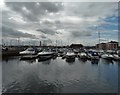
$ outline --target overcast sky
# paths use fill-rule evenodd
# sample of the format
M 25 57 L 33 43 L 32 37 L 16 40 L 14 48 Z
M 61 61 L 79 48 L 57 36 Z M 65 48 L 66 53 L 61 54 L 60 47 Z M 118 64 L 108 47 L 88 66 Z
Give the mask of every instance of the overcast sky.
M 75 2 L 56 2 L 6 2 L 3 7 L 2 10 L 2 36 L 5 43 L 6 40 L 9 44 L 12 39 L 12 43 L 15 43 L 14 39 L 16 39 L 20 36 L 20 41 L 26 43 L 32 43 L 40 41 L 45 41 L 50 44 L 55 44 L 57 39 L 57 43 L 65 45 L 73 43 L 80 43 L 84 45 L 94 45 L 99 42 L 98 37 L 98 31 L 100 31 L 101 37 L 101 42 L 107 42 L 112 40 L 117 41 L 118 39 L 118 3 L 116 2 Z

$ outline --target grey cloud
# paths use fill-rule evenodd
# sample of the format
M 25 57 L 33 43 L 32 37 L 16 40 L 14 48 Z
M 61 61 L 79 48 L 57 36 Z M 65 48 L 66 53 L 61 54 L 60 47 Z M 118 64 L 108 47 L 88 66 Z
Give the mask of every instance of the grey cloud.
M 20 15 L 24 16 L 24 18 L 29 20 L 32 21 L 38 21 L 40 18 L 41 17 L 47 14 L 48 13 L 55 13 L 61 10 L 62 10 L 62 6 L 61 3 L 49 2 L 40 2 L 38 6 L 36 2 L 6 2 L 6 5 L 10 8 L 16 12 L 22 14 Z M 25 7 L 30 13 L 27 14 L 22 8 Z
M 52 43 L 52 40 L 51 39 L 47 39 L 43 41 L 46 43 Z
M 44 2 L 42 2 L 40 3 L 41 7 L 45 10 L 48 10 L 48 12 L 54 12 L 55 13 L 63 9 L 63 7 L 61 3 L 57 3 L 53 2 L 55 3 L 51 2 L 46 2 L 48 3 Z
M 113 15 L 115 11 L 116 13 L 118 8 L 117 2 L 88 2 L 90 3 L 82 2 L 84 3 L 79 2 L 77 3 L 72 3 L 72 5 L 69 5 L 69 3 L 66 3 L 67 8 L 66 6 L 67 14 L 71 15 L 75 15 L 83 17 L 103 17 L 111 15 Z M 69 11 L 70 10 L 72 11 Z
M 77 30 L 79 31 L 71 31 L 71 33 L 72 37 L 76 37 L 87 36 L 92 36 L 90 32 L 86 31 L 81 31 Z
M 24 33 L 20 31 L 12 29 L 13 28 L 10 28 L 2 26 L 2 36 L 5 37 L 11 37 L 16 38 L 20 37 L 25 38 L 36 38 L 35 35 L 30 34 L 28 33 Z
M 41 23 L 48 26 L 49 25 L 53 25 L 54 24 L 53 20 L 52 22 L 48 20 L 45 20 Z
M 47 37 L 43 35 L 39 36 L 44 39 L 47 38 Z
M 91 36 L 96 35 L 95 29 L 91 29 L 90 27 L 92 27 L 95 25 L 99 25 L 106 23 L 106 21 L 103 21 L 103 18 L 107 18 L 109 16 L 114 14 L 116 12 L 114 12 L 116 4 L 114 3 L 78 3 L 80 2 L 74 3 L 75 2 L 69 3 L 65 3 L 63 7 L 61 3 L 51 2 L 40 2 L 37 6 L 36 2 L 8 2 L 10 3 L 6 3 L 7 8 L 11 10 L 3 10 L 3 15 L 2 17 L 3 21 L 2 23 L 5 28 L 6 29 L 3 28 L 4 31 L 8 31 L 4 33 L 3 32 L 3 36 L 10 37 L 16 37 L 19 35 L 22 37 L 30 37 L 28 38 L 34 37 L 30 34 L 31 35 L 27 34 L 21 32 L 23 31 L 16 31 L 18 30 L 22 30 L 29 31 L 29 33 L 34 32 L 36 36 L 40 35 L 41 40 L 50 39 L 48 38 L 52 37 L 51 40 L 55 41 L 57 37 L 61 37 L 65 43 L 66 39 L 70 39 L 73 41 L 75 41 L 77 37 L 78 40 L 76 41 L 80 41 L 83 40 L 82 37 L 86 37 L 86 38 Z M 22 20 L 24 19 L 26 23 L 18 22 L 20 21 L 19 16 L 24 18 L 22 18 Z M 29 12 L 28 13 L 26 12 L 21 8 L 25 7 Z M 13 17 L 13 19 L 7 19 L 11 17 Z M 96 21 L 91 21 L 91 20 L 95 20 Z M 80 20 L 78 19 L 79 17 L 80 19 Z M 9 29 L 6 28 L 9 27 Z M 93 31 L 95 32 L 90 32 Z M 88 18 L 88 22 L 87 20 Z
M 54 35 L 57 33 L 52 29 L 46 27 L 46 28 L 37 29 L 36 31 L 39 31 L 45 34 Z

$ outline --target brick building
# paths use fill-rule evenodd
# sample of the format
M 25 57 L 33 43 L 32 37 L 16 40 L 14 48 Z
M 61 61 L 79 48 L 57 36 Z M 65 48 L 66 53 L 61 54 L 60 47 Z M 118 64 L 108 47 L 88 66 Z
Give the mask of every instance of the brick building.
M 118 48 L 118 42 L 114 41 L 109 41 L 111 42 L 105 43 L 96 44 L 96 49 L 107 50 L 117 50 Z
M 96 47 L 97 49 L 106 50 L 106 43 L 99 43 L 101 44 L 97 44 Z
M 106 42 L 106 46 L 107 50 L 117 50 L 118 48 L 118 42 L 112 41 L 107 43 Z

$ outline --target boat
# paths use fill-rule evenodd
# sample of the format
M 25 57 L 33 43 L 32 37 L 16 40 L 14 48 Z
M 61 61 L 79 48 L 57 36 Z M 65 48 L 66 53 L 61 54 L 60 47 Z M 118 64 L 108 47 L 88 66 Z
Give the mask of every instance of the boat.
M 29 60 L 36 59 L 38 57 L 35 55 L 24 55 L 26 56 L 22 56 L 21 55 L 20 60 Z
M 73 51 L 76 55 L 77 54 L 80 52 L 76 49 L 73 49 Z
M 87 54 L 84 52 L 82 52 L 78 54 L 78 57 L 82 59 L 87 59 Z
M 53 53 L 53 54 L 56 58 L 58 55 L 58 53 L 57 48 L 52 48 L 54 49 L 49 49 L 48 51 Z
M 65 55 L 65 51 L 64 53 L 63 49 L 58 49 L 58 56 L 61 57 Z
M 99 60 L 99 56 L 98 52 L 91 52 L 89 53 L 88 54 L 88 58 L 92 60 Z
M 28 48 L 24 51 L 18 53 L 21 55 L 32 55 L 36 54 L 36 50 L 33 48 Z
M 120 60 L 120 56 L 117 54 L 113 54 L 114 61 L 115 60 Z
M 102 55 L 101 58 L 109 60 L 112 60 L 114 58 L 112 54 L 111 54 L 106 53 Z
M 66 61 L 69 62 L 71 61 L 75 61 L 75 54 L 72 52 L 67 52 L 66 57 Z
M 44 61 L 52 58 L 54 54 L 54 52 L 49 52 L 43 51 L 39 53 L 38 52 L 37 58 L 38 56 L 38 61 Z

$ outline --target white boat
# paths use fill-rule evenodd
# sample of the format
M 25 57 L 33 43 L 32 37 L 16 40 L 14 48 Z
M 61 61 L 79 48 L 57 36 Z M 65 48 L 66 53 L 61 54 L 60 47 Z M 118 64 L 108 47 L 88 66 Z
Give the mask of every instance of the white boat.
M 21 55 L 32 55 L 36 54 L 36 53 L 35 49 L 31 48 L 29 48 L 24 51 L 18 53 Z
M 75 54 L 72 52 L 67 52 L 66 56 L 66 60 L 67 62 L 71 62 L 75 61 Z
M 112 54 L 106 54 L 108 53 L 104 54 L 101 56 L 104 60 L 105 59 L 112 60 L 114 58 Z
M 82 59 L 87 59 L 87 54 L 84 52 L 82 52 L 78 54 L 78 58 L 79 57 Z
M 116 54 L 113 54 L 113 58 L 116 60 L 120 60 L 120 55 Z
M 28 55 L 24 56 L 22 56 L 21 55 L 20 60 L 32 60 L 37 58 L 37 56 L 35 55 Z
M 80 52 L 76 49 L 73 49 L 74 53 L 77 54 Z
M 51 52 L 41 51 L 43 52 L 39 52 L 38 55 L 39 56 L 47 56 L 55 54 L 53 53 L 55 52 Z
M 75 54 L 71 52 L 67 52 L 66 57 L 67 58 L 75 58 Z
M 38 61 L 42 61 L 47 60 L 52 58 L 54 54 L 54 52 L 47 52 L 43 51 L 43 52 L 38 53 L 37 58 L 38 56 Z

